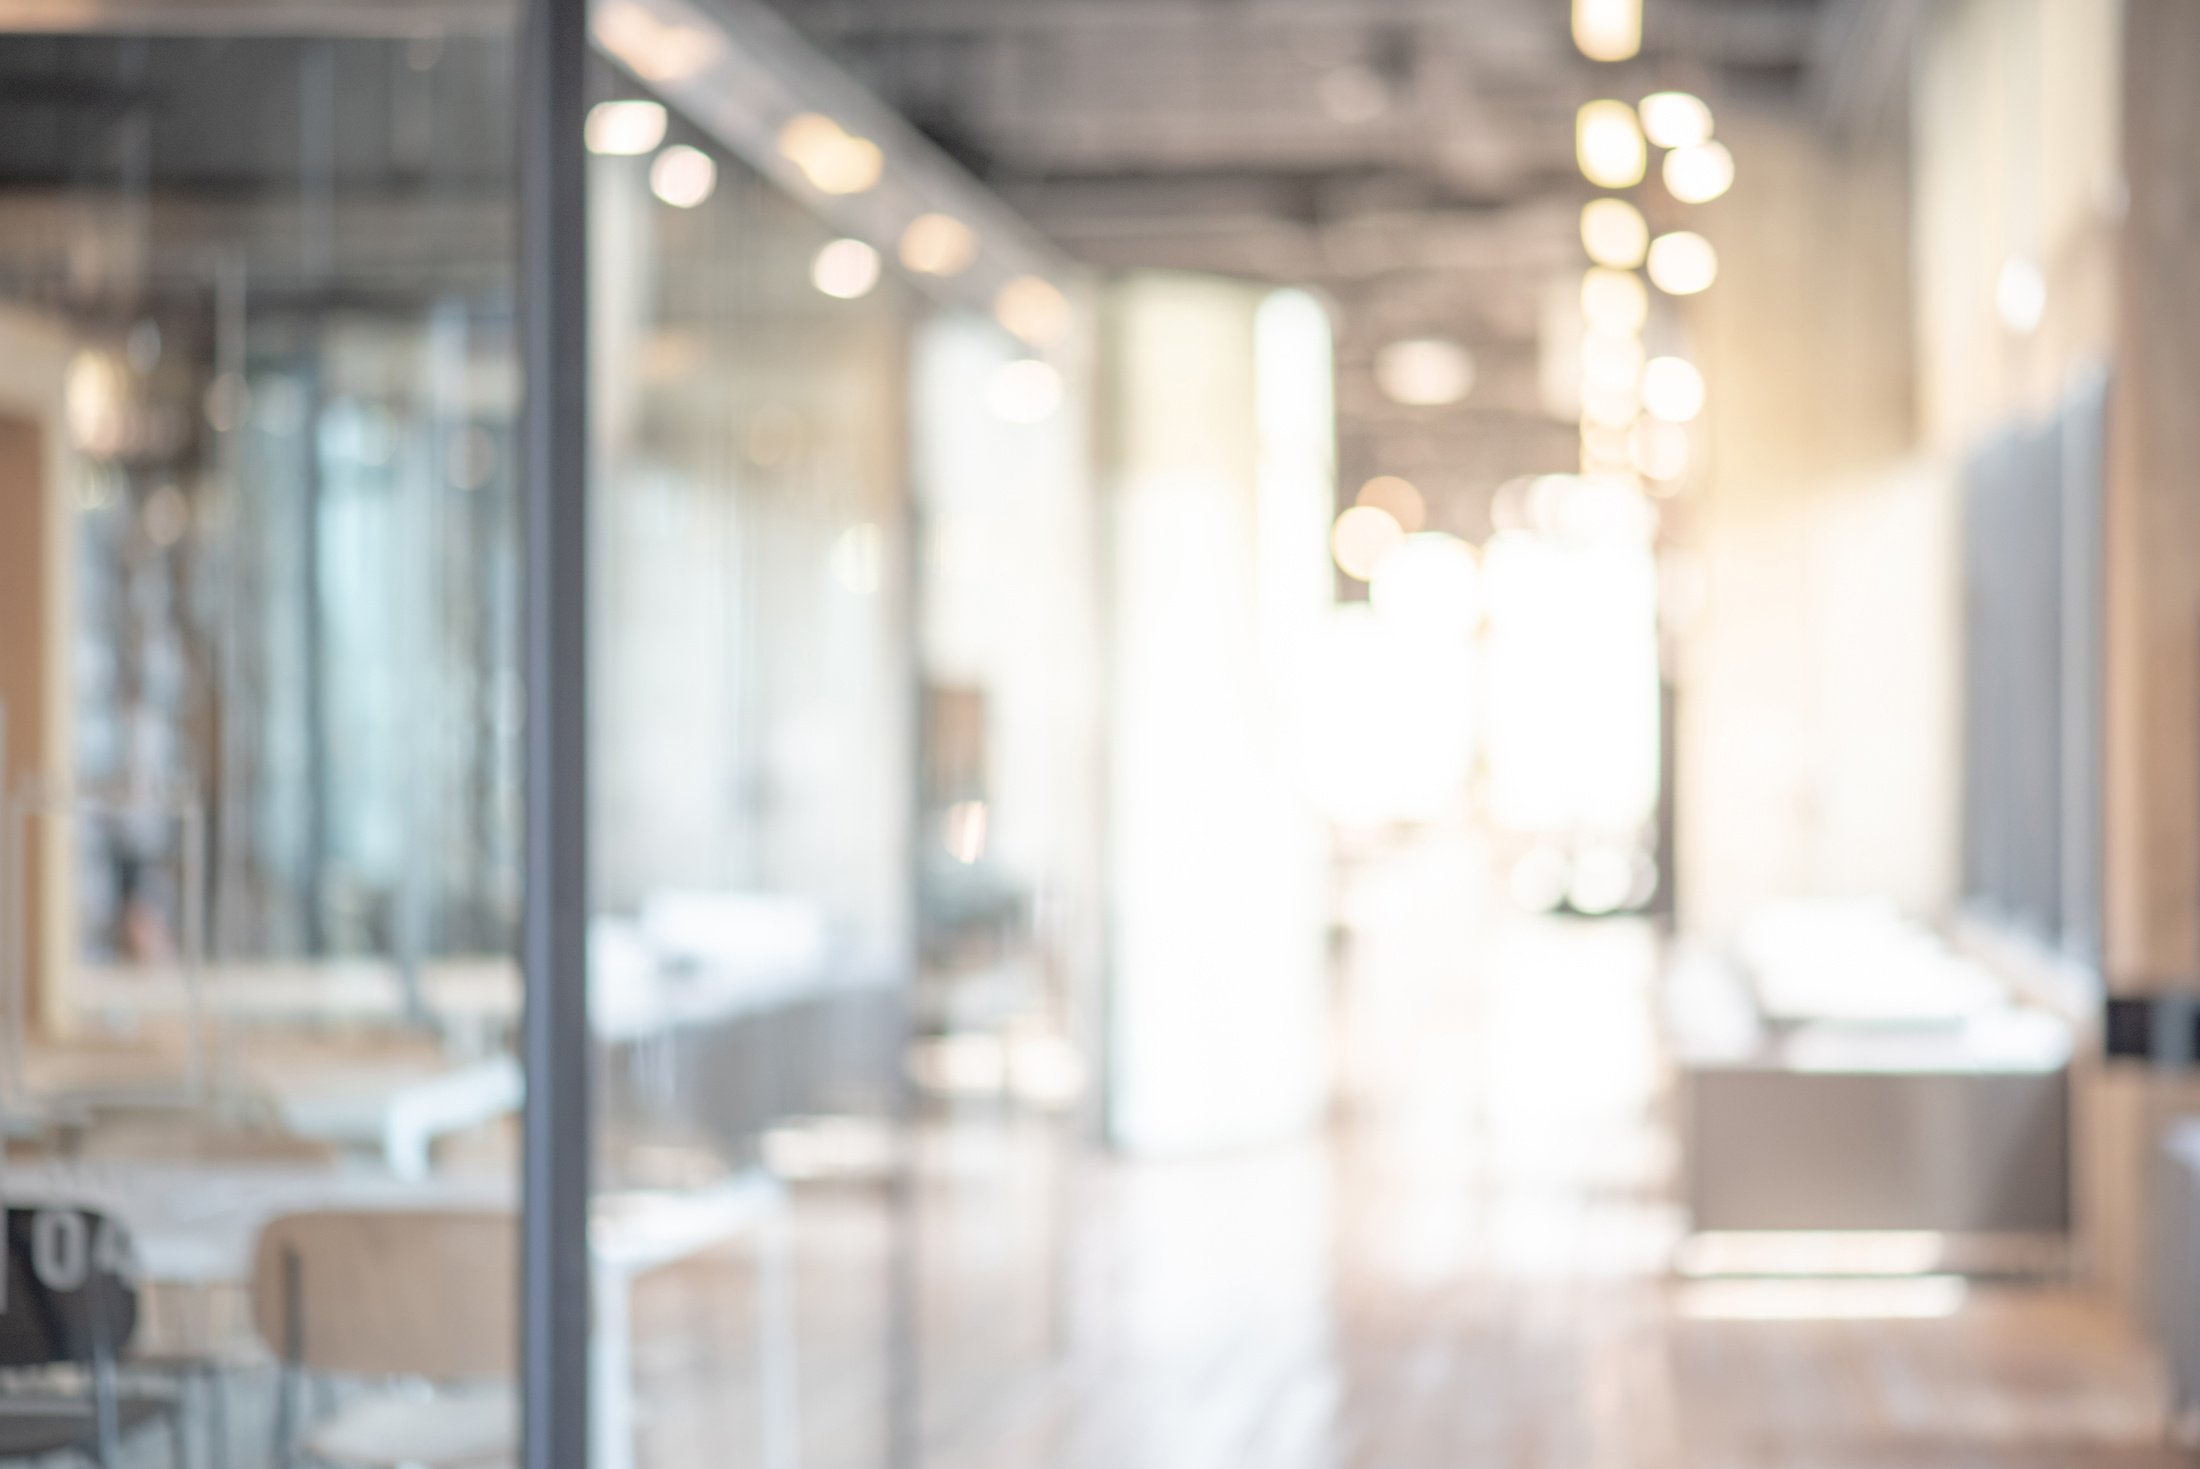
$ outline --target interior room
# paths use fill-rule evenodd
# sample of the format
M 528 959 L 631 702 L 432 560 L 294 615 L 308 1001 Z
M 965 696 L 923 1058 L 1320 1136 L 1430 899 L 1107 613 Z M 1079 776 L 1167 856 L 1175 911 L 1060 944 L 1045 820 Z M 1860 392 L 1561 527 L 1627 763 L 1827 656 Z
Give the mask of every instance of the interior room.
M 0 1461 L 126 1469 L 1440 1469 L 2160 1469 L 2200 1464 L 2200 168 L 2200 8 L 2157 0 L 0 0 Z

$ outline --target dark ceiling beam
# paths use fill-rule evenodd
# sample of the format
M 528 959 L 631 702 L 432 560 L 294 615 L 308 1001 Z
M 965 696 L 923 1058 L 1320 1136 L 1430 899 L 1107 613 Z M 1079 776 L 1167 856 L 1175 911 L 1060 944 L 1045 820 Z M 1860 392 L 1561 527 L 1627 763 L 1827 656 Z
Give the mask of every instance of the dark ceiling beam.
M 782 0 L 788 16 L 814 35 L 837 38 L 871 35 L 994 35 L 1084 30 L 1256 28 L 1270 26 L 1486 25 L 1491 19 L 1516 20 L 1514 29 L 1544 23 L 1555 37 L 1564 38 L 1563 5 L 1518 8 L 1505 17 L 1490 17 L 1462 0 L 1236 0 L 1232 3 L 1200 3 L 1196 0 Z M 1645 47 L 1650 53 L 1679 50 L 1708 60 L 1746 65 L 1797 64 L 1809 58 L 1817 23 L 1816 6 L 1791 0 L 1655 0 L 1645 14 Z

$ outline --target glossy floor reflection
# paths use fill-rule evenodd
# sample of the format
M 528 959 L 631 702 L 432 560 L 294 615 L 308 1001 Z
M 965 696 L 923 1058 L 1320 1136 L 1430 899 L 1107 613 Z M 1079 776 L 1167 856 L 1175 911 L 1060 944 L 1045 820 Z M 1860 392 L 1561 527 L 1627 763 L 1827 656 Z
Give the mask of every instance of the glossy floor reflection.
M 2157 1370 L 2140 1343 L 2099 1308 L 2066 1288 L 1999 1285 L 1690 1286 L 1670 1279 L 1672 1145 L 1653 1007 L 1655 937 L 1640 924 L 1518 920 L 1487 898 L 1472 845 L 1437 841 L 1371 863 L 1350 882 L 1341 1072 L 1349 1105 L 1333 1136 L 1319 1143 L 1223 1159 L 1095 1166 L 1074 1184 L 1063 1351 L 1051 1363 L 998 1372 L 944 1413 L 934 1379 L 927 1462 L 934 1469 L 1753 1469 L 2036 1469 L 2193 1463 L 2164 1444 Z

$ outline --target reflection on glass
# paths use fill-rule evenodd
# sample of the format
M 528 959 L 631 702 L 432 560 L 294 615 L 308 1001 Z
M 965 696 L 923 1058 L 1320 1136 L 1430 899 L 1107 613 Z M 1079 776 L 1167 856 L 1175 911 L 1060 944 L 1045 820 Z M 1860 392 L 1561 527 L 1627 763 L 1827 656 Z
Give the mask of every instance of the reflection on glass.
M 517 981 L 509 960 L 518 908 L 512 317 L 510 45 L 492 34 L 389 40 L 17 35 L 0 40 L 0 210 L 11 222 L 0 256 L 0 789 L 4 884 L 10 1306 L 28 1229 L 31 1269 L 76 1257 L 37 1246 L 52 1229 L 130 1241 L 136 1324 L 106 1345 L 221 1380 L 232 1413 L 191 1427 L 202 1462 L 259 1463 L 278 1398 L 274 1375 L 232 1364 L 275 1357 L 291 1370 L 281 1454 L 327 1455 L 367 1434 L 377 1455 L 418 1458 L 422 1442 L 389 1422 L 388 1375 L 421 1379 L 412 1425 L 434 1418 L 489 1458 L 510 1454 L 512 1300 L 493 1262 L 510 1258 Z M 379 1316 L 345 1287 L 393 1204 L 434 1226 L 393 1255 Z M 362 1355 L 329 1354 L 280 1326 L 298 1315 L 350 1320 Z
M 633 1225 L 636 1248 L 601 1263 L 623 1316 L 597 1332 L 594 1462 L 604 1466 L 719 1464 L 731 1453 L 776 1468 L 882 1463 L 893 1422 L 894 1244 L 904 1160 L 900 1133 L 901 1043 L 913 940 L 909 813 L 913 741 L 901 423 L 908 325 L 920 302 L 867 241 L 842 237 L 677 112 L 655 157 L 602 155 L 590 160 L 593 425 L 591 1004 L 598 1051 L 597 1209 Z M 783 137 L 822 188 L 875 151 L 816 118 Z M 668 159 L 709 189 L 668 189 Z M 606 66 L 606 96 L 634 92 Z

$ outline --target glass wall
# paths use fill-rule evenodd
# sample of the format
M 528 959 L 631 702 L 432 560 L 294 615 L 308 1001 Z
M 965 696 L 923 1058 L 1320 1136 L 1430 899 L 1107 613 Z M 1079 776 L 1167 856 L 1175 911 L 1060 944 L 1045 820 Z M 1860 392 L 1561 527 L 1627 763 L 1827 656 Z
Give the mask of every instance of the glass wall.
M 902 431 L 910 293 L 861 253 L 844 279 L 829 275 L 834 232 L 607 63 L 591 125 L 593 643 L 591 735 L 595 908 L 589 944 L 598 1071 L 598 1204 L 688 1238 L 683 1261 L 638 1260 L 628 1333 L 639 1374 L 631 1395 L 598 1354 L 598 1465 L 720 1463 L 733 1443 L 773 1466 L 883 1463 L 891 1398 L 899 1053 L 913 921 L 908 866 L 913 721 Z
M 1068 1220 L 1070 1150 L 1086 1106 L 1097 1019 L 1098 830 L 1094 508 L 1084 468 L 1086 431 L 1073 351 L 1058 369 L 984 313 L 952 307 L 931 314 L 914 337 L 911 429 L 922 734 L 915 841 L 919 947 L 907 1072 L 915 1088 L 925 1441 L 946 1461 L 1009 1374 L 1045 1363 L 1063 1329 L 1060 1268 Z
M 502 29 L 366 11 L 310 5 L 255 17 L 177 10 L 178 34 L 0 35 L 0 878 L 0 1102 L 13 1274 L 84 1260 L 41 1286 L 54 1310 L 124 1292 L 130 1332 L 91 1332 L 140 1366 L 118 1417 L 86 1397 L 79 1428 L 172 1426 L 203 1463 L 514 1461 L 523 864 L 526 720 L 522 407 L 517 285 L 518 46 Z M 1059 264 L 966 178 L 758 16 L 708 17 L 653 0 L 597 8 L 586 127 L 587 362 L 588 402 L 588 1135 L 550 1139 L 593 1159 L 588 1219 L 590 1463 L 614 1468 L 746 1460 L 778 1469 L 884 1464 L 948 1439 L 977 1393 L 1053 1351 L 1067 1147 L 1082 1109 L 1097 989 L 1095 552 L 1082 401 L 1090 334 Z
M 600 13 L 589 132 L 592 435 L 591 997 L 596 1055 L 599 1256 L 609 1220 L 637 1241 L 598 1260 L 594 1460 L 601 1466 L 715 1464 L 732 1451 L 773 1467 L 905 1463 L 982 1389 L 1050 1352 L 1062 1157 L 1083 1082 L 1078 1043 L 1097 906 L 1079 838 L 1092 830 L 1092 575 L 1074 308 L 1062 287 L 988 258 L 1001 242 L 937 193 L 936 161 L 831 104 L 829 84 L 802 91 L 800 58 L 747 50 L 746 32 L 695 29 L 668 66 L 662 26 L 623 7 Z
M 186 35 L 0 36 L 0 521 L 5 762 L 5 1115 L 11 1268 L 65 1305 L 120 1291 L 127 1330 L 53 1343 L 52 1369 L 115 1349 L 136 1364 L 110 1426 L 129 1437 L 168 1425 L 201 1461 L 245 1465 L 310 1455 L 424 1459 L 437 1442 L 501 1456 L 513 1443 L 518 976 L 510 959 L 518 915 L 518 544 L 514 464 L 513 44 L 500 29 L 392 37 Z M 62 1392 L 56 1448 L 100 1436 L 79 1375 L 12 1377 L 0 1397 Z

